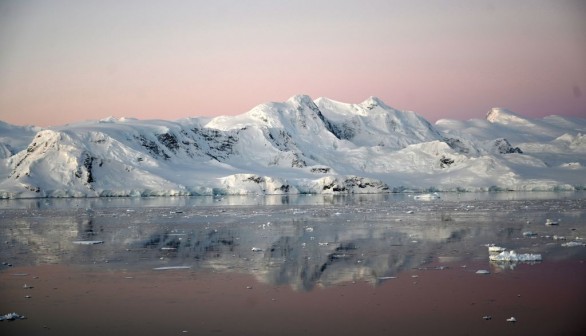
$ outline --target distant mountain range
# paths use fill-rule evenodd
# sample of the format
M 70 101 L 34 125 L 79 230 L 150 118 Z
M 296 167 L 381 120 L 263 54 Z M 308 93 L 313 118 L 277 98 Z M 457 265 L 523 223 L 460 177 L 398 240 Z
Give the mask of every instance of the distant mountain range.
M 188 118 L 175 121 L 111 118 L 48 128 L 14 126 L 0 122 L 0 198 L 52 197 L 149 196 L 254 194 L 425 192 L 432 191 L 521 191 L 586 190 L 586 119 L 551 116 L 540 119 L 529 119 L 500 108 L 491 109 L 484 120 L 475 119 L 466 121 L 440 120 L 434 125 L 414 112 L 395 110 L 374 96 L 358 104 L 347 104 L 324 98 L 314 100 L 301 94 L 281 103 L 262 104 L 241 115 L 210 118 Z

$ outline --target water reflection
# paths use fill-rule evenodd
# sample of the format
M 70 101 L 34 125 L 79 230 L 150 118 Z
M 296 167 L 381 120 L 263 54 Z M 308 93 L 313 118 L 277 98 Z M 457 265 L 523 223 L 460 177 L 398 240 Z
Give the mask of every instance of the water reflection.
M 280 197 L 260 201 L 256 197 L 216 200 L 212 197 L 196 201 L 190 198 L 124 199 L 86 199 L 69 207 L 59 206 L 59 200 L 35 200 L 35 207 L 20 207 L 0 210 L 1 261 L 15 264 L 62 263 L 88 266 L 150 270 L 157 267 L 174 266 L 191 266 L 191 270 L 212 269 L 218 272 L 238 272 L 251 273 L 260 281 L 277 285 L 287 284 L 298 290 L 310 290 L 317 286 L 327 286 L 350 281 L 366 281 L 375 284 L 413 268 L 434 269 L 445 263 L 465 265 L 470 262 L 484 261 L 489 268 L 486 244 L 493 243 L 524 253 L 543 253 L 545 262 L 558 259 L 584 257 L 585 248 L 562 248 L 552 236 L 585 237 L 586 201 L 578 198 L 514 200 L 508 201 L 442 200 L 430 202 L 415 201 L 404 195 L 399 198 L 387 195 L 369 196 L 354 197 L 327 197 L 301 196 L 285 201 Z M 75 240 L 95 240 L 104 242 L 98 245 L 74 245 Z M 554 227 L 544 225 L 547 218 L 560 219 L 562 225 Z M 513 269 L 514 265 L 495 265 L 494 269 Z M 527 237 L 522 234 L 527 231 L 536 232 L 535 236 Z M 230 201 L 239 205 L 226 206 Z M 205 202 L 194 207 L 193 202 Z
M 32 209 L 79 208 L 83 209 L 113 207 L 181 207 L 204 206 L 251 206 L 288 205 L 292 206 L 358 204 L 368 203 L 372 204 L 392 202 L 399 202 L 411 200 L 417 194 L 403 193 L 393 194 L 368 194 L 346 195 L 312 195 L 308 194 L 294 195 L 239 196 L 222 196 L 164 197 L 143 197 L 61 198 L 19 199 L 0 199 L 0 209 Z M 468 202 L 473 201 L 502 201 L 568 199 L 586 199 L 586 192 L 580 191 L 578 192 L 499 192 L 465 193 L 449 192 L 440 194 L 442 201 Z

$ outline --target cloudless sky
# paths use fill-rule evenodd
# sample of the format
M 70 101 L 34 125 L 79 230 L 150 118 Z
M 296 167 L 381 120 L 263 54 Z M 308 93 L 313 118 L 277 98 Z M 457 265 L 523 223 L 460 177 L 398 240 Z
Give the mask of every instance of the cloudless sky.
M 126 0 L 0 0 L 0 120 L 14 124 L 48 126 L 110 116 L 173 120 L 184 117 L 241 114 L 263 102 L 284 101 L 295 94 L 308 94 L 313 98 L 324 97 L 356 104 L 374 95 L 395 108 L 414 111 L 432 121 L 442 118 L 459 119 L 482 118 L 491 107 L 505 107 L 521 115 L 537 117 L 553 114 L 586 117 L 586 0 L 504 0 L 404 1 L 382 0 L 359 1 L 325 0 L 320 1 L 236 0 L 190 1 Z

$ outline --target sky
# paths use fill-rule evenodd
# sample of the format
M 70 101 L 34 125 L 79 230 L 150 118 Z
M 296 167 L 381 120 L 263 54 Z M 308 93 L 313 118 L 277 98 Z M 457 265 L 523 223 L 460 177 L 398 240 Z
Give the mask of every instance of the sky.
M 324 97 L 347 103 L 359 103 L 371 96 L 378 97 L 394 108 L 416 112 L 429 120 L 483 118 L 491 107 L 503 107 L 527 117 L 540 117 L 553 114 L 586 117 L 586 0 L 502 0 L 404 1 L 382 0 L 359 1 L 329 0 L 296 1 L 262 0 L 207 1 L 109 0 L 0 0 L 0 120 L 19 125 L 53 126 L 87 120 L 98 120 L 109 116 L 174 120 L 186 117 L 242 114 L 261 103 L 286 100 L 296 94 L 307 94 L 313 98 Z

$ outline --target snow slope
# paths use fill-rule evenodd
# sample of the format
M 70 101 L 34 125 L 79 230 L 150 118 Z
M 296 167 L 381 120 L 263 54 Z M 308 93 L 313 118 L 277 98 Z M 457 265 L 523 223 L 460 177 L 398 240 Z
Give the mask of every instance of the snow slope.
M 441 119 L 434 125 L 415 113 L 393 109 L 377 98 L 371 97 L 359 104 L 347 104 L 324 98 L 314 100 L 301 94 L 283 102 L 262 104 L 239 116 L 208 118 L 188 118 L 175 121 L 113 118 L 49 128 L 21 127 L 0 123 L 0 198 L 47 197 L 149 196 L 244 194 L 342 193 L 371 193 L 415 191 L 561 190 L 585 189 L 586 184 L 586 120 L 552 116 L 541 119 L 528 119 L 503 109 L 492 109 L 485 120 L 454 121 Z

